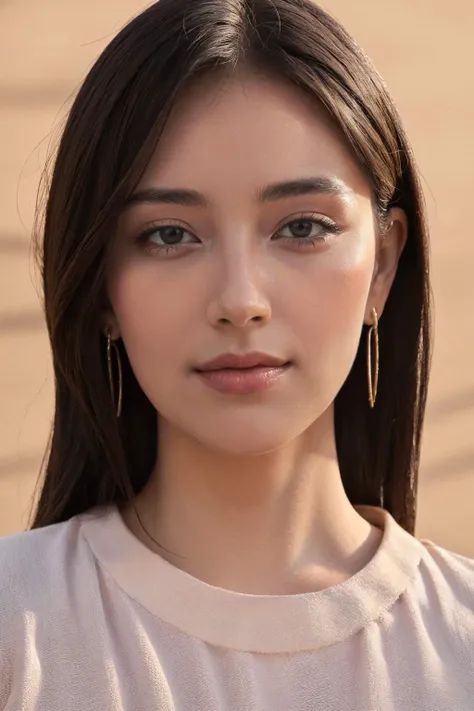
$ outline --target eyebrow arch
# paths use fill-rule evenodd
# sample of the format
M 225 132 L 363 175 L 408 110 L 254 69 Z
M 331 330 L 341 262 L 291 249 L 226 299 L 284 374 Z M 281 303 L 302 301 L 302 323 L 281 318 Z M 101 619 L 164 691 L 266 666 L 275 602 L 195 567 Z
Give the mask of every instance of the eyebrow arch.
M 351 195 L 353 191 L 339 179 L 332 176 L 318 176 L 275 183 L 267 186 L 258 192 L 258 201 L 263 203 L 283 199 L 290 197 L 313 194 L 332 194 L 344 197 Z
M 126 206 L 144 203 L 156 203 L 171 204 L 187 206 L 209 206 L 210 202 L 205 196 L 198 192 L 193 190 L 176 188 L 177 189 L 161 188 L 149 188 L 137 191 L 130 196 L 126 201 Z
M 256 198 L 259 203 L 272 202 L 291 197 L 313 194 L 332 194 L 344 197 L 352 194 L 352 190 L 345 185 L 340 179 L 330 176 L 318 176 L 274 183 L 266 186 L 257 192 Z M 144 203 L 153 203 L 172 204 L 193 207 L 209 207 L 211 202 L 206 196 L 194 190 L 178 188 L 147 188 L 134 192 L 126 201 L 126 206 Z

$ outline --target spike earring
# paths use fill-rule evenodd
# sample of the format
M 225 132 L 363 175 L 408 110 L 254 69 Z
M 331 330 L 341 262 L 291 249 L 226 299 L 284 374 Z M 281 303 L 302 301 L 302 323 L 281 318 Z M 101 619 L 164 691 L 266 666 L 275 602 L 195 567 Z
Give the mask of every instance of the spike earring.
M 116 413 L 118 419 L 121 415 L 122 403 L 122 372 L 120 355 L 119 350 L 114 341 L 112 341 L 110 333 L 107 336 L 107 354 L 108 368 L 109 384 L 113 403 L 116 408 Z M 115 393 L 113 373 L 112 362 L 112 346 L 114 350 L 117 365 L 118 379 L 118 398 L 116 406 L 115 405 Z
M 374 408 L 377 395 L 379 374 L 379 349 L 378 326 L 378 314 L 376 308 L 372 308 L 372 313 L 373 323 L 368 332 L 367 341 L 367 375 L 368 381 L 369 403 L 371 408 Z

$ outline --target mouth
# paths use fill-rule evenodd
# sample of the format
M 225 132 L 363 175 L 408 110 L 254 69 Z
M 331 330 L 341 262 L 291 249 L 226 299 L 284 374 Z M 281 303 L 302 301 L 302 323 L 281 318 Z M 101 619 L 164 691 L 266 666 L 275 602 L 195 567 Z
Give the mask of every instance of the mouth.
M 263 353 L 248 353 L 246 354 L 223 354 L 194 368 L 194 373 L 207 385 L 221 393 L 241 395 L 254 393 L 266 390 L 276 383 L 281 377 L 285 375 L 291 366 L 293 362 Z

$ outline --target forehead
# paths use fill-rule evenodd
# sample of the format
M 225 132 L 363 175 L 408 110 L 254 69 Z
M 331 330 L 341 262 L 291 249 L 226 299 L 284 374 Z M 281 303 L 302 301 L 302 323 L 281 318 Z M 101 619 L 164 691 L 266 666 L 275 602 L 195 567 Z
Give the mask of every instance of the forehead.
M 370 197 L 370 186 L 346 142 L 324 109 L 313 99 L 291 84 L 271 77 L 247 74 L 215 81 L 210 76 L 199 80 L 184 93 L 173 108 L 156 150 L 140 183 L 143 187 L 161 185 L 187 187 L 203 190 L 216 196 L 228 189 L 252 193 L 262 185 L 283 180 L 321 175 L 334 176 L 348 185 L 354 192 Z

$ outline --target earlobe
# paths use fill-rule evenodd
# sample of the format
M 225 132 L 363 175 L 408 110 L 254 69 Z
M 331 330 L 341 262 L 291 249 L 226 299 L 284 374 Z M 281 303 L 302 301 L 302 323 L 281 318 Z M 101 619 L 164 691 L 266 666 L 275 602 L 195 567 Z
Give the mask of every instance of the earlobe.
M 107 327 L 104 330 L 106 337 L 110 336 L 111 340 L 114 341 L 118 340 L 120 337 L 120 332 L 117 326 L 112 325 Z
M 367 304 L 365 316 L 364 321 L 365 325 L 370 326 L 378 326 L 378 321 L 380 317 L 384 307 L 379 306 L 378 302 L 369 296 L 369 300 Z
M 111 340 L 113 341 L 117 340 L 120 336 L 120 330 L 116 319 L 113 313 L 109 311 L 102 313 L 101 323 L 102 323 L 101 329 L 106 338 L 110 335 Z

